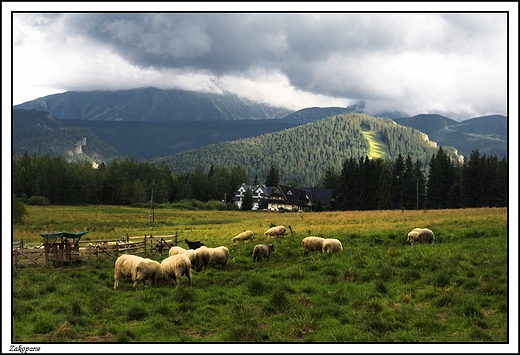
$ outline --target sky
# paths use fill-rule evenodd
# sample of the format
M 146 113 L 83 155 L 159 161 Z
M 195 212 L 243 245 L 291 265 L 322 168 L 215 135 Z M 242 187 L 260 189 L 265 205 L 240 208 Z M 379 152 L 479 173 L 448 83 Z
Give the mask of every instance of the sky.
M 365 103 L 365 112 L 371 114 L 397 110 L 412 115 L 423 113 L 441 113 L 457 120 L 492 114 L 507 115 L 508 43 L 507 13 L 490 13 L 511 7 L 494 5 L 462 5 L 466 10 L 488 11 L 476 13 L 444 12 L 427 12 L 430 8 L 418 7 L 422 12 L 354 13 L 363 7 L 330 5 L 314 6 L 295 13 L 294 4 L 289 12 L 282 7 L 271 9 L 272 13 L 257 13 L 253 9 L 228 7 L 237 13 L 225 12 L 226 5 L 201 13 L 170 11 L 200 11 L 200 6 L 150 5 L 145 7 L 129 3 L 124 9 L 135 13 L 112 13 L 107 11 L 120 11 L 121 7 L 95 5 L 73 11 L 102 11 L 93 13 L 71 13 L 67 6 L 49 7 L 39 6 L 46 14 L 34 7 L 13 6 L 13 11 L 21 10 L 30 12 L 14 13 L 12 19 L 12 100 L 15 105 L 44 96 L 66 91 L 117 90 L 144 87 L 170 88 L 217 93 L 228 92 L 256 101 L 295 110 L 308 107 L 347 106 L 361 101 Z M 395 11 L 400 7 L 385 5 L 388 11 Z M 153 12 L 154 8 L 169 12 Z

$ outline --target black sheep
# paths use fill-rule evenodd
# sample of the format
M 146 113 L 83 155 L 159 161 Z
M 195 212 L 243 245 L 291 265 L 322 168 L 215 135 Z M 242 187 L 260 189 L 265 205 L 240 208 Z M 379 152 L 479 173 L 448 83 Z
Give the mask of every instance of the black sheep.
M 187 240 L 189 239 L 185 239 L 185 243 L 188 245 L 189 249 L 193 249 L 194 250 L 200 248 L 200 247 L 205 245 L 205 244 L 199 241 L 191 242 Z

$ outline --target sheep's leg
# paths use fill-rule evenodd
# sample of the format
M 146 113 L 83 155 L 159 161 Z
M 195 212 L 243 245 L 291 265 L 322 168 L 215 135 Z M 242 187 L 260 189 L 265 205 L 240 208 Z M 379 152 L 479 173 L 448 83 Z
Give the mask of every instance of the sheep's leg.
M 114 285 L 114 289 L 117 290 L 119 285 L 119 280 L 117 279 L 115 279 Z

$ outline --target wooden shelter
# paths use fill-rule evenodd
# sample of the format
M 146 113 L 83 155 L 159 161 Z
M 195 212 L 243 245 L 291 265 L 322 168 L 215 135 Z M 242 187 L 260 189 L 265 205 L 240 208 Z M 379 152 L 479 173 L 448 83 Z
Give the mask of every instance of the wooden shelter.
M 79 255 L 79 241 L 82 236 L 88 232 L 87 230 L 83 232 L 74 233 L 68 232 L 42 233 L 39 235 L 45 238 L 44 245 L 45 263 L 48 268 L 49 262 L 53 262 L 54 267 L 62 266 L 65 264 L 80 260 Z

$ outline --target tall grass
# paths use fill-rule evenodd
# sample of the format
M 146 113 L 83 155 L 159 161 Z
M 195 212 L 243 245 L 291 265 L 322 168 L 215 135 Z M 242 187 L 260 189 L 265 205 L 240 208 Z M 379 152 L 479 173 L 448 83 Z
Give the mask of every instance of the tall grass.
M 227 245 L 231 253 L 227 268 L 209 268 L 193 273 L 193 288 L 189 288 L 184 277 L 177 289 L 172 284 L 133 290 L 131 280 L 122 280 L 119 290 L 113 290 L 113 257 L 93 259 L 79 265 L 47 270 L 31 266 L 13 271 L 13 342 L 231 342 L 235 343 L 284 342 L 506 342 L 508 332 L 507 209 L 478 209 L 469 211 L 398 211 L 309 213 L 263 213 L 224 211 L 162 211 L 156 214 L 155 232 L 165 233 L 175 227 L 180 236 L 204 241 L 208 246 Z M 102 235 L 114 240 L 116 233 L 141 233 L 148 229 L 141 209 L 90 207 L 84 209 L 67 207 L 56 208 L 30 206 L 30 225 L 16 227 L 13 239 L 47 218 L 54 220 L 46 231 L 77 230 L 68 222 L 72 214 L 83 217 L 86 226 L 97 225 Z M 273 223 L 292 226 L 296 236 L 274 239 L 275 249 L 270 260 L 253 264 L 251 255 L 254 244 L 268 242 L 261 233 Z M 300 242 L 310 234 L 341 239 L 344 249 L 342 254 L 323 254 L 313 251 L 305 258 Z M 408 231 L 417 226 L 429 226 L 437 235 L 435 244 L 407 246 L 404 242 Z M 231 238 L 247 227 L 257 234 L 254 242 L 232 243 Z M 97 232 L 90 232 L 91 239 L 102 239 Z M 160 261 L 160 255 L 150 254 L 151 258 Z

